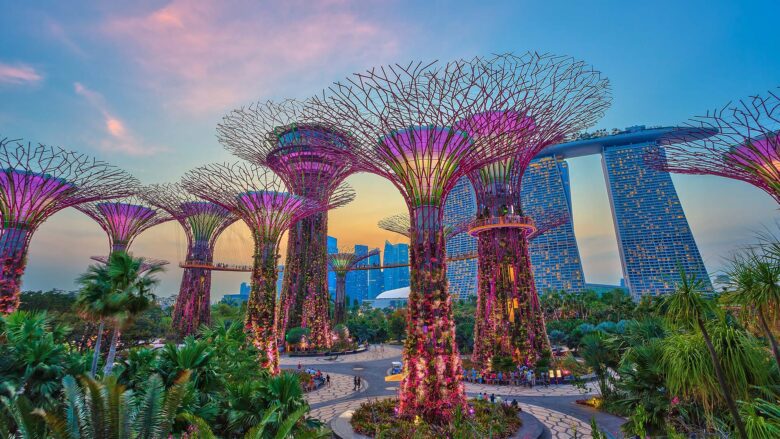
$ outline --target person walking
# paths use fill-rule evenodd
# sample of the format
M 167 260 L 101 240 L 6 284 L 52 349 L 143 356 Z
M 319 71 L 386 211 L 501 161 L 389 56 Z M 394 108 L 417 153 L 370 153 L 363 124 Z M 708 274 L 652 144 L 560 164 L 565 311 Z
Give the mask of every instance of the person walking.
M 358 382 L 358 378 L 359 377 L 355 376 L 353 378 L 353 391 L 357 391 Z
M 330 387 L 330 375 L 328 374 L 326 374 L 326 387 Z
M 495 402 L 495 394 L 491 393 L 490 396 L 490 402 L 493 403 Z
M 360 376 L 358 376 L 357 379 L 357 388 L 359 392 L 362 388 L 362 380 Z

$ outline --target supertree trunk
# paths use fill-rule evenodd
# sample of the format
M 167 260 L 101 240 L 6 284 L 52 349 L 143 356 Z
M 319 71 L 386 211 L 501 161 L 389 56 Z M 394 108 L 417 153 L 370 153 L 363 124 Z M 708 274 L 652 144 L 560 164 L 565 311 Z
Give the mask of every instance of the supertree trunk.
M 21 283 L 21 279 L 26 266 L 29 243 L 28 239 L 29 235 L 26 230 L 17 228 L 8 228 L 0 231 L 0 258 L 2 258 L 2 277 L 0 280 L 0 314 L 7 314 L 15 311 L 19 305 Z
M 532 365 L 549 351 L 549 343 L 532 272 L 526 232 L 520 228 L 497 228 L 483 232 L 479 235 L 478 250 L 480 255 L 478 301 L 478 318 L 475 327 L 475 343 L 473 360 L 484 369 L 488 368 L 492 359 L 496 356 L 511 356 L 517 364 Z
M 463 407 L 465 400 L 461 364 L 455 337 L 455 330 L 446 276 L 446 251 L 440 209 L 436 206 L 421 206 L 412 211 L 413 222 L 410 253 L 411 269 L 411 285 L 408 305 L 409 321 L 403 359 L 406 374 L 401 384 L 399 396 L 399 413 L 404 416 L 420 415 L 431 423 L 448 423 L 457 407 Z
M 346 320 L 346 272 L 336 272 L 336 291 L 334 315 L 334 324 L 343 324 Z
M 275 320 L 276 296 L 277 264 L 276 243 L 272 241 L 260 241 L 256 246 L 251 283 L 251 291 L 247 306 L 245 321 L 245 328 L 253 344 L 259 350 L 261 367 L 275 375 L 279 373 L 279 361 Z
M 173 326 L 178 334 L 182 337 L 195 333 L 201 325 L 210 325 L 210 292 L 212 275 L 211 270 L 200 268 L 184 268 L 180 289 L 173 311 Z M 194 260 L 209 263 L 213 262 L 213 252 L 207 242 L 196 242 L 188 253 L 187 260 Z
M 329 348 L 332 344 L 329 321 L 329 295 L 327 285 L 327 213 L 319 213 L 296 222 L 291 228 L 288 243 L 288 250 L 283 289 L 282 317 L 280 326 L 281 336 L 290 328 L 301 326 L 310 329 L 309 340 L 313 348 Z

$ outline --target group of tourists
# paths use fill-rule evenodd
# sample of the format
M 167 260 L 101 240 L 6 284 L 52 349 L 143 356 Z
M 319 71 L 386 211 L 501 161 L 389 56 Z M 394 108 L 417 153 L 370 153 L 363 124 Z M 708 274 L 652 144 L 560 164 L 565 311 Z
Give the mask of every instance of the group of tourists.
M 478 393 L 476 399 L 481 400 L 488 401 L 495 404 L 502 404 L 511 406 L 519 409 L 519 403 L 514 397 L 511 402 L 507 398 L 506 400 L 501 397 L 491 393 L 489 396 L 487 393 Z
M 563 384 L 569 376 L 568 371 L 559 369 L 545 369 L 538 372 L 530 367 L 522 366 L 515 371 L 505 372 L 500 371 L 496 372 L 487 372 L 483 373 L 473 368 L 464 372 L 464 379 L 469 382 L 479 384 L 520 386 L 533 387 L 537 385 Z

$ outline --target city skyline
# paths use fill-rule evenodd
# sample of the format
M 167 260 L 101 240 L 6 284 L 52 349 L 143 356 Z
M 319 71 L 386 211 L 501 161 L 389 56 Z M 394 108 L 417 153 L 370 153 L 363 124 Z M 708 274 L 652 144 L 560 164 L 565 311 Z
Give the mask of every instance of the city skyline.
M 623 128 L 634 125 L 672 125 L 741 96 L 759 93 L 776 86 L 780 60 L 773 56 L 780 42 L 769 21 L 779 10 L 772 2 L 689 2 L 658 2 L 637 12 L 624 9 L 618 1 L 560 7 L 524 2 L 489 2 L 446 11 L 436 21 L 436 32 L 419 17 L 432 16 L 434 7 L 393 1 L 386 8 L 374 2 L 331 1 L 309 7 L 296 1 L 263 9 L 247 1 L 217 12 L 216 2 L 150 1 L 127 6 L 94 5 L 84 2 L 44 3 L 44 7 L 17 5 L 2 14 L 0 36 L 0 135 L 76 149 L 125 168 L 147 184 L 176 181 L 186 170 L 210 162 L 235 160 L 215 140 L 215 125 L 227 111 L 260 99 L 288 97 L 304 98 L 349 74 L 374 65 L 417 58 L 445 60 L 511 50 L 537 50 L 570 55 L 591 63 L 613 83 L 613 107 L 594 128 Z M 747 184 L 715 177 L 671 176 L 708 271 L 715 275 L 730 252 L 751 242 L 754 232 L 773 225 L 778 218 L 772 198 Z M 586 282 L 617 284 L 622 276 L 617 239 L 612 221 L 601 162 L 595 156 L 568 160 L 575 228 Z M 88 257 L 108 252 L 103 231 L 75 209 L 67 209 L 43 224 L 33 239 L 23 289 L 74 288 L 73 280 L 91 262 Z M 353 204 L 329 213 L 329 234 L 347 246 L 383 247 L 385 241 L 404 242 L 375 226 L 378 218 L 405 211 L 399 193 L 390 183 L 376 176 L 361 174 L 347 178 L 359 195 Z M 166 223 L 143 233 L 133 245 L 135 254 L 171 261 L 158 292 L 164 296 L 178 291 L 186 241 L 177 223 Z M 246 263 L 251 252 L 243 224 L 233 225 L 217 243 L 216 259 Z M 235 290 L 249 275 L 214 272 L 213 301 Z M 274 21 L 303 12 L 301 33 L 282 38 Z M 450 32 L 468 19 L 491 22 L 491 26 L 469 26 Z M 253 19 L 268 26 L 255 36 Z M 697 57 L 682 42 L 696 40 Z M 453 38 L 437 39 L 439 32 L 448 32 Z M 409 44 L 412 38 L 429 44 Z

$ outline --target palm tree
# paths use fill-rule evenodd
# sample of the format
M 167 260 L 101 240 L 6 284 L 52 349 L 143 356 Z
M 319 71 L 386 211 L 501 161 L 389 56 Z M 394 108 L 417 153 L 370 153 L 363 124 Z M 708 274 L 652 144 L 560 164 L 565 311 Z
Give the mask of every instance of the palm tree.
M 671 323 L 688 328 L 697 328 L 703 337 L 722 393 L 742 439 L 748 438 L 734 398 L 725 376 L 721 363 L 706 326 L 704 322 L 716 313 L 711 301 L 705 298 L 703 294 L 703 281 L 694 275 L 688 276 L 683 269 L 680 269 L 680 280 L 675 291 L 664 298 L 663 304 L 666 312 L 666 317 Z
M 99 323 L 90 372 L 93 378 L 97 372 L 98 362 L 100 354 L 104 328 L 106 320 L 112 319 L 121 312 L 119 298 L 114 292 L 108 269 L 106 265 L 91 265 L 85 273 L 78 278 L 77 282 L 81 287 L 75 305 L 81 314 Z
M 116 350 L 122 326 L 130 323 L 138 315 L 150 307 L 153 302 L 154 297 L 150 290 L 160 281 L 154 275 L 162 271 L 161 267 L 157 265 L 148 265 L 143 258 L 135 258 L 123 251 L 116 251 L 110 255 L 107 265 L 108 274 L 113 292 L 117 295 L 122 311 L 114 321 L 114 328 L 109 351 L 103 373 L 107 375 L 111 373 L 116 354 Z
M 133 393 L 118 383 L 116 376 L 105 376 L 101 382 L 87 376 L 82 376 L 80 388 L 72 376 L 68 376 L 63 379 L 64 403 L 64 417 L 39 409 L 33 412 L 43 418 L 53 436 L 58 439 L 77 439 L 84 438 L 107 439 L 111 438 L 132 439 L 163 439 L 168 438 L 187 391 L 186 385 L 190 375 L 186 371 L 166 392 L 161 378 L 155 374 L 147 381 L 146 390 L 141 398 L 134 398 Z
M 768 322 L 768 315 L 780 305 L 780 262 L 765 255 L 759 255 L 752 251 L 736 257 L 732 262 L 728 273 L 729 279 L 729 291 L 727 301 L 741 305 L 746 309 L 751 309 L 756 313 L 763 332 L 769 342 L 777 364 L 780 369 L 780 349 Z

